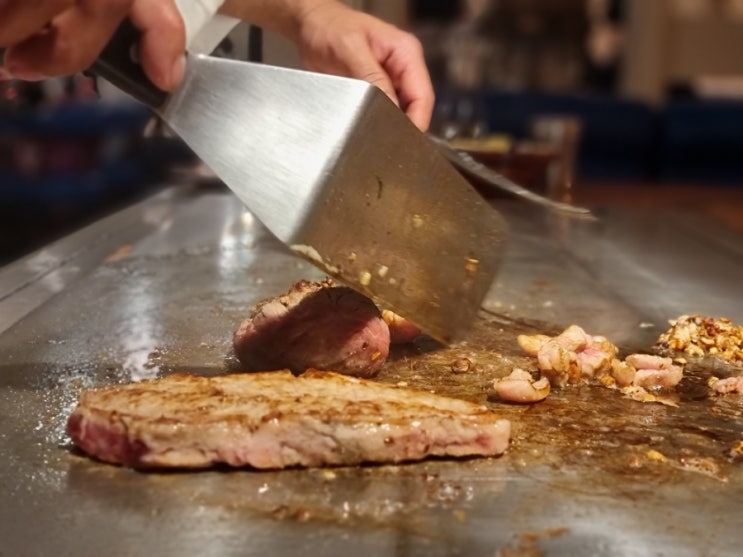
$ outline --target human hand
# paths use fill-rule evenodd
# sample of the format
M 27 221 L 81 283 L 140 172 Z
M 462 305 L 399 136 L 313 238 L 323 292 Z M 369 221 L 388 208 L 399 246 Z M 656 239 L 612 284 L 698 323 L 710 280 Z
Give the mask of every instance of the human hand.
M 174 89 L 182 79 L 185 68 L 185 32 L 182 20 L 172 0 L 37 0 L 33 2 L 16 0 L 0 0 L 0 47 L 6 47 L 3 66 L 0 70 L 0 78 L 7 79 L 39 80 L 54 76 L 70 75 L 88 68 L 98 56 L 124 18 L 128 17 L 142 33 L 140 44 L 140 58 L 144 71 L 156 86 L 167 91 Z
M 296 40 L 303 64 L 310 70 L 363 79 L 377 86 L 399 105 L 418 128 L 425 132 L 430 123 L 434 100 L 434 92 L 424 58 L 421 44 L 415 36 L 368 14 L 354 10 L 339 2 L 317 3 L 302 16 Z

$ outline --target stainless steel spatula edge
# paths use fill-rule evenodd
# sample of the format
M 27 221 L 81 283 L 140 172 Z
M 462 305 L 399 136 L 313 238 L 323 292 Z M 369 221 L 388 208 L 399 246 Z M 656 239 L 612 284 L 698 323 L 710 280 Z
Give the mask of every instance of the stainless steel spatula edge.
M 97 66 L 99 74 L 156 109 L 163 119 L 274 234 L 297 253 L 330 274 L 417 324 L 424 332 L 445 343 L 461 338 L 473 321 L 500 265 L 507 228 L 503 219 L 452 166 L 441 153 L 380 90 L 361 80 L 202 56 L 188 56 L 185 82 L 170 96 L 152 88 L 127 49 L 118 44 Z

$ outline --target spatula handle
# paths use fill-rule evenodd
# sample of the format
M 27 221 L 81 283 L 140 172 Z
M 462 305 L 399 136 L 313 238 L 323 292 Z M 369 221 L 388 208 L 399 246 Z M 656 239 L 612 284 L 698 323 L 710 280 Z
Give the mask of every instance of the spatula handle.
M 147 105 L 156 109 L 163 105 L 169 95 L 155 86 L 146 75 L 139 62 L 138 55 L 139 42 L 141 35 L 140 31 L 127 19 L 119 27 L 96 61 L 92 64 L 87 73 L 104 78 L 120 89 Z

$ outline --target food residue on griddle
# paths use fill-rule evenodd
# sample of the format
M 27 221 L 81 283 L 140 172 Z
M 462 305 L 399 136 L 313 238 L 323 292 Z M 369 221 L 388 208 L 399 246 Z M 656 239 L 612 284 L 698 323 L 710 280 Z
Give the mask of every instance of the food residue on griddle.
M 540 539 L 547 539 L 561 536 L 569 532 L 569 529 L 565 527 L 555 527 L 537 531 L 527 532 L 520 535 L 517 540 L 512 543 L 497 550 L 495 557 L 542 557 L 547 554 L 539 544 Z
M 743 325 L 736 325 L 729 319 L 724 317 L 716 318 L 692 314 L 681 316 L 675 319 L 669 320 L 671 327 L 659 337 L 655 345 L 657 349 L 682 352 L 697 357 L 713 357 L 736 366 L 743 366 Z
M 515 368 L 511 376 L 496 381 L 494 386 L 501 399 L 517 402 L 536 402 L 545 399 L 550 390 L 537 385 L 544 379 L 553 387 L 560 388 L 569 385 L 595 381 L 606 387 L 619 390 L 628 398 L 642 402 L 657 402 L 673 406 L 677 404 L 673 398 L 666 395 L 673 390 L 682 378 L 683 368 L 669 358 L 648 354 L 630 354 L 623 360 L 618 358 L 619 349 L 604 336 L 590 335 L 577 325 L 571 325 L 561 333 L 553 337 L 541 334 L 533 335 L 519 335 L 517 339 L 519 346 L 528 354 L 536 358 L 536 366 L 541 376 L 535 381 L 529 373 Z

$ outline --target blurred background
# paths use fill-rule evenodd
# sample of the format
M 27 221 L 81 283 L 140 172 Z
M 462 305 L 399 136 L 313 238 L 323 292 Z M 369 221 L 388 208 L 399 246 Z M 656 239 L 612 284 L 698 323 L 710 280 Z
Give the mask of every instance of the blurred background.
M 438 96 L 431 130 L 494 168 L 547 195 L 585 204 L 608 199 L 615 203 L 671 202 L 710 207 L 711 214 L 736 226 L 743 226 L 743 0 L 348 0 L 350 4 L 416 33 L 422 43 Z M 202 169 L 187 148 L 153 124 L 148 109 L 82 76 L 39 83 L 0 82 L 0 265 L 104 215 Z M 300 67 L 294 47 L 281 38 L 241 24 L 220 46 L 216 55 Z

